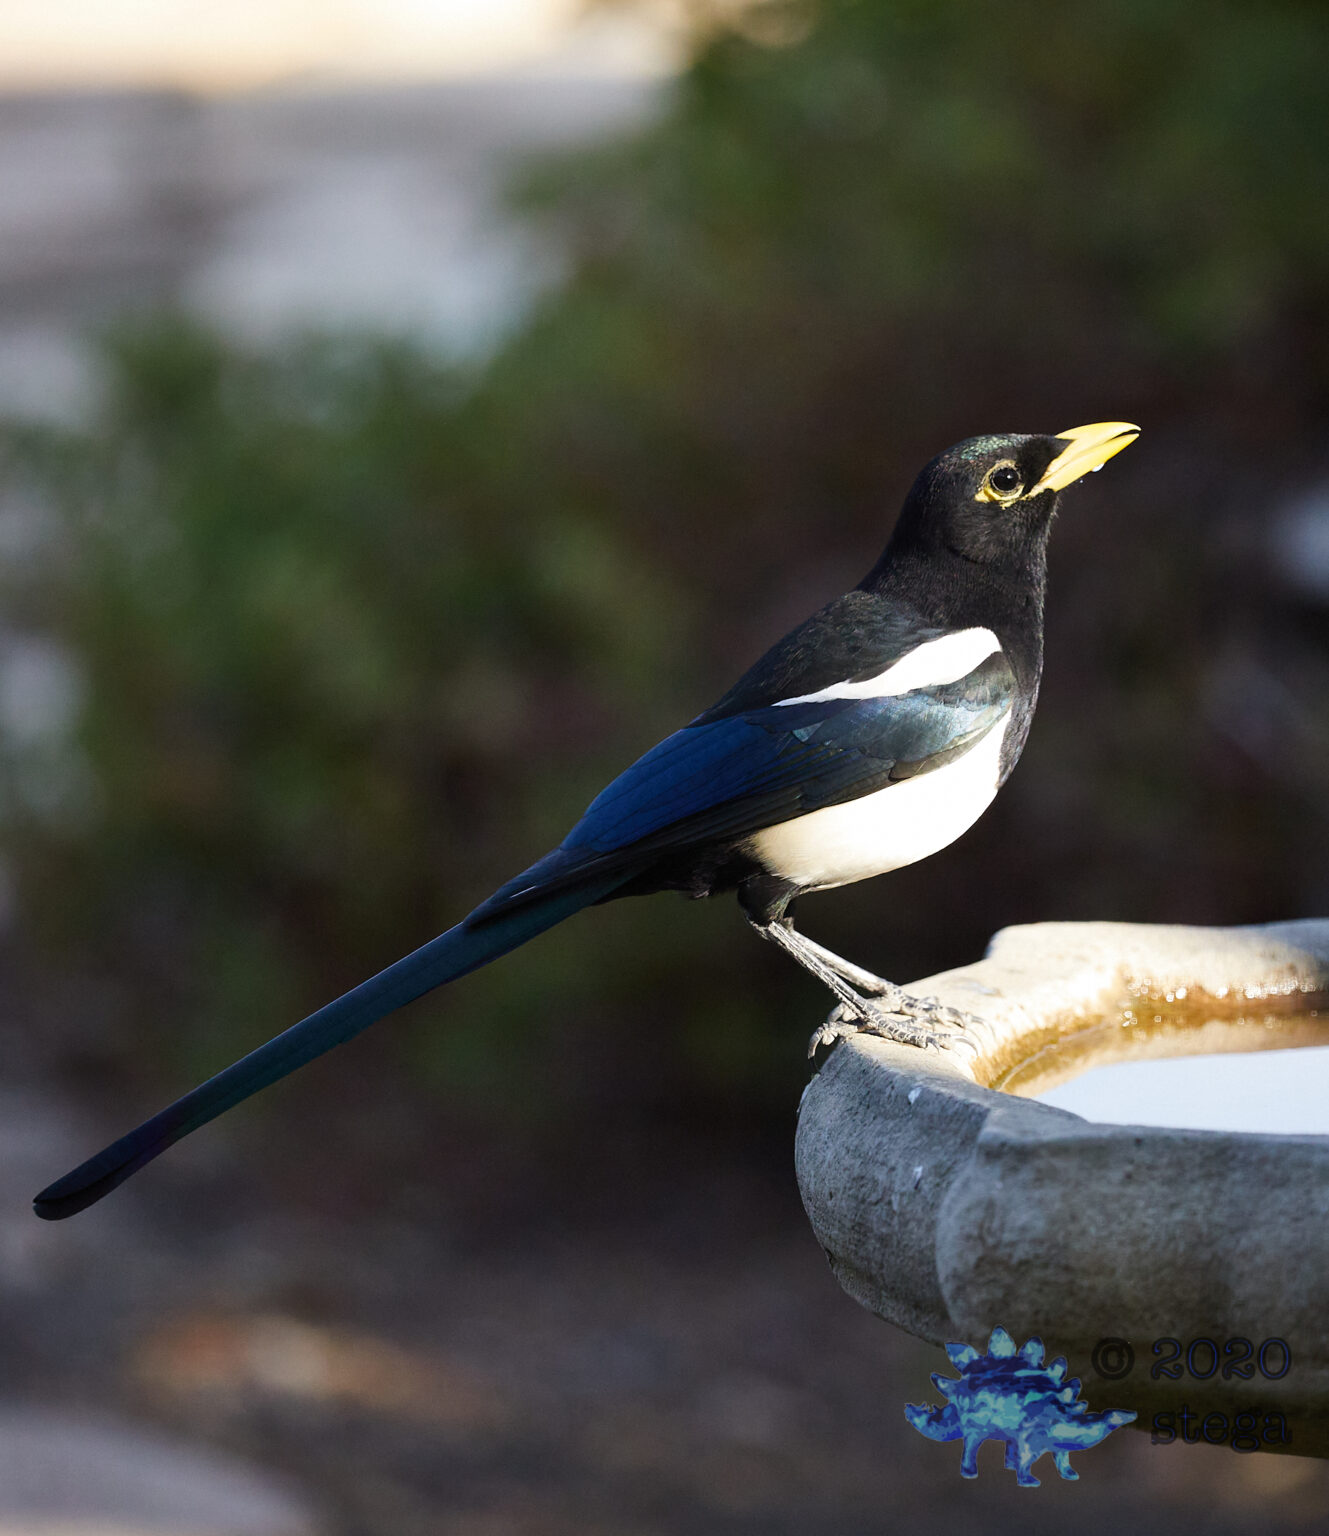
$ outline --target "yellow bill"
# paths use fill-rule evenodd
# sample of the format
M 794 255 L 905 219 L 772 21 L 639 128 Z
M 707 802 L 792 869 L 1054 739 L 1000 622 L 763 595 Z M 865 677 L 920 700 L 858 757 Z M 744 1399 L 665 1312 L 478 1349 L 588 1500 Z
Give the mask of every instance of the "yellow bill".
M 1133 424 L 1118 422 L 1104 422 L 1079 427 L 1056 434 L 1058 440 L 1065 441 L 1068 445 L 1049 465 L 1042 478 L 1028 495 L 1035 495 L 1048 490 L 1060 491 L 1085 475 L 1100 468 L 1105 462 L 1133 442 L 1141 430 Z

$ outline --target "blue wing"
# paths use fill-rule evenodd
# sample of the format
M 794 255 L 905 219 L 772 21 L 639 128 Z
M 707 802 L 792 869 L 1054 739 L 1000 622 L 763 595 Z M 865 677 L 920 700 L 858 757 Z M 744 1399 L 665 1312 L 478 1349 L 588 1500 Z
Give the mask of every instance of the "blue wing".
M 485 915 L 588 872 L 645 867 L 656 856 L 698 844 L 738 840 L 761 829 L 938 768 L 971 748 L 1010 711 L 1017 688 L 1006 658 L 997 653 L 959 682 L 884 698 L 835 699 L 760 708 L 685 727 L 662 741 L 604 789 L 555 852 L 500 890 L 480 909 Z

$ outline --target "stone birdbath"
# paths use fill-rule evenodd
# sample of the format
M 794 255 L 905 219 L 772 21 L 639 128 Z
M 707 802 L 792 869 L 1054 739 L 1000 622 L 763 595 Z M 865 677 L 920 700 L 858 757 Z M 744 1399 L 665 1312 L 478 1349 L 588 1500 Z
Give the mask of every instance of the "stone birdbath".
M 837 1043 L 804 1093 L 796 1139 L 796 1170 L 807 1214 L 843 1288 L 872 1312 L 931 1342 L 982 1344 L 995 1326 L 1066 1356 L 1093 1408 L 1130 1408 L 1150 1434 L 1329 1457 L 1329 1137 L 1100 1124 L 1028 1097 L 1103 1062 L 1329 1044 L 1329 920 L 1240 928 L 1159 927 L 1108 923 L 1045 923 L 1001 931 L 981 962 L 926 979 L 912 987 L 981 1018 L 971 1048 L 928 1052 L 861 1035 Z

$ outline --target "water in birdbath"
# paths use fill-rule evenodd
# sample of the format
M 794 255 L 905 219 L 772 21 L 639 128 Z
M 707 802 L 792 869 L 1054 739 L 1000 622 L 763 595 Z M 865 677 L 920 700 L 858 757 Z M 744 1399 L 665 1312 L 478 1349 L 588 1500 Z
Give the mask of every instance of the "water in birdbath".
M 1100 1123 L 1288 1134 L 1329 1134 L 1329 1010 L 1323 997 L 1274 997 L 1250 1001 L 1250 1011 L 1232 1015 L 1232 1001 L 1182 997 L 1134 1000 L 1116 1017 L 1068 1032 L 1011 1069 L 996 1087 L 1060 1107 Z

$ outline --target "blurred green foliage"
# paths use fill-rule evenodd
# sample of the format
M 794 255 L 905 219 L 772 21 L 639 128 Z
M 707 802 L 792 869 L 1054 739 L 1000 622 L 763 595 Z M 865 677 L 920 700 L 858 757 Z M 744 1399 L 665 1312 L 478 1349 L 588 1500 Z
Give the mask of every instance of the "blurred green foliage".
M 166 318 L 107 338 L 110 398 L 92 432 L 13 434 L 10 473 L 39 493 L 59 532 L 45 559 L 10 582 L 10 617 L 76 657 L 83 697 L 71 739 L 21 738 L 7 752 L 5 821 L 28 920 L 47 945 L 102 973 L 135 1017 L 127 1032 L 198 1071 L 431 936 L 551 842 L 669 704 L 670 632 L 682 609 L 668 578 L 650 570 L 595 509 L 536 495 L 503 501 L 503 448 L 474 423 L 474 405 L 450 371 L 395 343 L 313 340 L 275 357 L 245 357 L 183 320 Z M 537 1035 L 542 1005 L 557 1011 L 589 958 L 565 938 L 556 951 L 483 983 L 467 1026 L 423 1059 L 482 1088 L 496 1071 L 482 1033 L 504 1018 Z
M 457 370 L 401 344 L 329 337 L 257 357 L 170 316 L 108 338 L 106 407 L 86 430 L 8 435 L 7 480 L 46 509 L 56 536 L 7 581 L 10 622 L 76 657 L 84 696 L 70 739 L 9 742 L 2 813 L 25 922 L 55 956 L 101 977 L 106 1004 L 83 1045 L 97 1062 L 150 1050 L 165 1078 L 214 1066 L 443 927 L 552 843 L 609 775 L 707 702 L 781 630 L 869 567 L 912 473 L 941 446 L 979 430 L 1050 430 L 1110 416 L 1144 421 L 1147 437 L 1113 472 L 1114 514 L 1057 535 L 1049 683 L 1028 761 L 1002 805 L 962 847 L 881 887 L 826 899 L 826 935 L 902 976 L 969 958 L 990 929 L 1017 918 L 1072 916 L 1254 920 L 1295 912 L 1313 888 L 1306 817 L 1322 781 L 1303 767 L 1292 790 L 1215 738 L 1205 703 L 1216 632 L 1296 665 L 1329 698 L 1322 648 L 1282 626 L 1280 602 L 1213 536 L 1216 515 L 1248 516 L 1311 467 L 1329 380 L 1329 32 L 1317 4 L 1158 0 L 978 11 L 959 0 L 829 0 L 753 7 L 698 26 L 693 59 L 657 122 L 618 141 L 529 168 L 515 200 L 572 254 L 569 275 L 480 370 Z M 785 1104 L 818 993 L 745 936 L 732 911 L 696 920 L 656 899 L 584 917 L 417 1011 L 416 1026 L 387 1034 L 408 1071 L 531 1117 L 587 1100 L 635 1105 L 715 1092 Z

